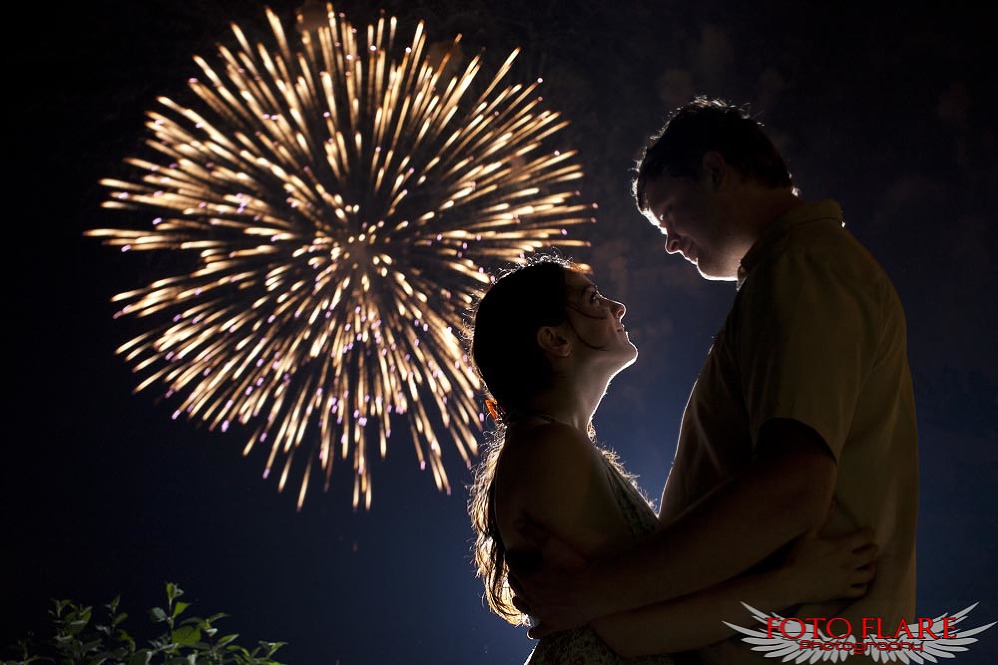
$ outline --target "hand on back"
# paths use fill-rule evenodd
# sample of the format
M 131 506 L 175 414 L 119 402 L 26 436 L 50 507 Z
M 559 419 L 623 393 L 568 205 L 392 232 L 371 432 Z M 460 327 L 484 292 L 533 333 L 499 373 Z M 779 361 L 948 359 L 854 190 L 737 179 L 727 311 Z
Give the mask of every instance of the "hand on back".
M 864 528 L 839 537 L 819 537 L 820 529 L 814 529 L 798 538 L 791 547 L 786 563 L 786 568 L 796 589 L 800 591 L 800 602 L 819 602 L 840 599 L 855 599 L 864 595 L 875 574 L 876 559 L 879 553 L 872 529 Z
M 535 639 L 584 625 L 597 616 L 580 595 L 580 590 L 586 588 L 585 578 L 588 571 L 588 563 L 582 555 L 565 542 L 545 531 L 537 525 L 526 519 L 521 525 L 522 532 L 529 535 L 539 551 L 539 565 L 532 568 L 529 573 L 510 574 L 510 583 L 514 593 L 513 603 L 521 611 L 531 617 L 531 626 L 527 636 Z

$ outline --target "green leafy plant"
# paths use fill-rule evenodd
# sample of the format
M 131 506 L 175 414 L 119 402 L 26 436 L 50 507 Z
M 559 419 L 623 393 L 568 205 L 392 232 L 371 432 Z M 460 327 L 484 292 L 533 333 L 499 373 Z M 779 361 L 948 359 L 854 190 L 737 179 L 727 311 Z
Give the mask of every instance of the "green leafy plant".
M 274 654 L 285 643 L 260 641 L 256 647 L 249 649 L 236 643 L 239 634 L 218 634 L 217 622 L 228 615 L 221 613 L 207 617 L 183 616 L 192 604 L 178 600 L 185 593 L 175 583 L 166 583 L 166 607 L 153 607 L 148 614 L 155 624 L 162 624 L 162 633 L 148 641 L 148 646 L 139 647 L 135 639 L 122 627 L 128 615 L 119 610 L 120 598 L 116 597 L 102 607 L 104 611 L 95 614 L 92 607 L 67 600 L 53 600 L 54 607 L 49 612 L 54 630 L 52 637 L 40 642 L 31 638 L 19 641 L 14 649 L 18 654 L 14 659 L 0 661 L 0 665 L 23 665 L 47 663 L 72 665 L 283 665 L 272 658 Z

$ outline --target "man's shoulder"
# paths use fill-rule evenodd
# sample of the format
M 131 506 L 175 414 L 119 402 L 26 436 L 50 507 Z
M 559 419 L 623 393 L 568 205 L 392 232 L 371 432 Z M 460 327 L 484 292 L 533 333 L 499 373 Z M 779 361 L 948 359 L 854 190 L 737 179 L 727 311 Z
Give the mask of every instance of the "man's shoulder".
M 807 279 L 810 274 L 825 279 L 834 277 L 838 280 L 856 280 L 868 284 L 889 280 L 887 273 L 869 249 L 839 222 L 832 219 L 822 219 L 796 225 L 787 231 L 779 243 L 754 266 L 752 273 L 776 275 L 789 273 L 797 279 Z M 766 281 L 758 278 L 757 282 Z
M 888 320 L 904 321 L 903 308 L 898 294 L 889 276 L 870 251 L 840 224 L 818 223 L 798 226 L 786 234 L 781 243 L 757 261 L 742 283 L 732 312 L 739 318 L 783 312 L 787 316 L 803 316 L 860 315 L 872 325 Z

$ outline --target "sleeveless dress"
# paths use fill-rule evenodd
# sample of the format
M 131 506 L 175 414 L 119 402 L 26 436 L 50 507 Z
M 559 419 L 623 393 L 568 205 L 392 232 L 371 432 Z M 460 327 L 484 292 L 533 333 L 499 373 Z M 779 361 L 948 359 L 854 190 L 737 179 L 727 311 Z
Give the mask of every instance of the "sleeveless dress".
M 646 656 L 628 659 L 618 655 L 606 644 L 592 628 L 587 626 L 562 632 L 541 639 L 523 665 L 675 665 L 676 661 L 667 655 Z M 651 534 L 658 526 L 658 518 L 648 502 L 630 481 L 626 478 L 603 457 L 604 469 L 609 479 L 618 505 L 635 539 Z

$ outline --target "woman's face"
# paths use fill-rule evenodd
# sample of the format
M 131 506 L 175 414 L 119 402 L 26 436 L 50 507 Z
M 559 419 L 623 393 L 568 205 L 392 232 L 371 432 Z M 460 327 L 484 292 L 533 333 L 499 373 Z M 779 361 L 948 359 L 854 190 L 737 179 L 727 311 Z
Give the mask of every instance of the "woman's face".
M 567 315 L 570 326 L 585 347 L 601 353 L 605 359 L 610 360 L 618 371 L 630 364 L 636 359 L 637 349 L 630 341 L 622 321 L 627 308 L 621 303 L 607 298 L 601 294 L 595 284 L 581 273 L 573 270 L 566 270 L 567 306 Z

